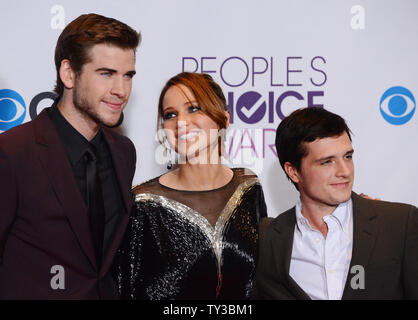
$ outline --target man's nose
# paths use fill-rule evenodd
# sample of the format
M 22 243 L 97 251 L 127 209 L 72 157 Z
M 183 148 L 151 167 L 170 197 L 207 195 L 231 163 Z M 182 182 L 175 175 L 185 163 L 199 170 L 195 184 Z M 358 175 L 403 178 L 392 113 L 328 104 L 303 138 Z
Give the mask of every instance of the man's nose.
M 129 91 L 129 86 L 124 79 L 124 78 L 120 77 L 122 78 L 115 78 L 113 82 L 111 90 L 111 94 L 118 96 L 120 98 L 125 98 L 127 94 Z
M 351 171 L 351 164 L 348 163 L 344 160 L 346 159 L 343 159 L 337 162 L 337 176 L 339 176 L 346 177 L 350 175 Z

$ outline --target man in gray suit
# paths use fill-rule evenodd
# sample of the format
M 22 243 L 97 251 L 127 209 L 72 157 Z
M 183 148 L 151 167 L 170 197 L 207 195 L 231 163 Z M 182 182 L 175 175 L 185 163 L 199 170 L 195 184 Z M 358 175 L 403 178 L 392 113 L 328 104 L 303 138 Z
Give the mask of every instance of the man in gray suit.
M 354 177 L 353 152 L 350 131 L 342 117 L 320 108 L 306 108 L 297 110 L 282 121 L 277 130 L 276 137 L 276 146 L 281 166 L 301 195 L 295 207 L 294 207 L 275 218 L 261 237 L 260 246 L 260 254 L 253 298 L 260 299 L 418 299 L 418 209 L 411 205 L 364 199 L 352 191 Z

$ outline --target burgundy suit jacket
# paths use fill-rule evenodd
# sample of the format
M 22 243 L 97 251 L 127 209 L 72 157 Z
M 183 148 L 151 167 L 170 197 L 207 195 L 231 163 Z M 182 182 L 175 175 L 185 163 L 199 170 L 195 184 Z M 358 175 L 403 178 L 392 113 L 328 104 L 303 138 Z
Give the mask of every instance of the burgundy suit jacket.
M 53 124 L 44 110 L 32 121 L 0 134 L 0 299 L 107 299 L 116 298 L 116 291 L 109 273 L 112 261 L 125 230 L 132 205 L 131 186 L 135 169 L 136 157 L 135 147 L 129 139 L 103 127 L 104 136 L 109 146 L 127 213 L 123 216 L 100 269 L 97 268 L 93 243 L 88 220 L 88 211 L 78 187 L 64 147 Z M 59 273 L 64 281 L 60 281 L 61 287 L 57 288 L 51 283 Z M 61 270 L 58 274 L 56 267 Z

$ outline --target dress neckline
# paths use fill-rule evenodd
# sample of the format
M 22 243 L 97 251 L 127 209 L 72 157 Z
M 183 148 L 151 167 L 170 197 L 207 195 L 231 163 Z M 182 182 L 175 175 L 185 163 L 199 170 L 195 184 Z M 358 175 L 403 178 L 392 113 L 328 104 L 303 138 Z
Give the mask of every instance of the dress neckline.
M 179 192 L 192 193 L 203 193 L 219 191 L 224 189 L 228 187 L 233 182 L 236 175 L 236 170 L 233 169 L 235 168 L 229 168 L 232 170 L 233 174 L 232 178 L 224 185 L 214 189 L 204 190 L 184 190 L 172 188 L 165 185 L 161 184 L 159 180 L 160 178 L 163 174 L 157 177 L 156 180 L 157 184 L 161 187 L 165 189 Z

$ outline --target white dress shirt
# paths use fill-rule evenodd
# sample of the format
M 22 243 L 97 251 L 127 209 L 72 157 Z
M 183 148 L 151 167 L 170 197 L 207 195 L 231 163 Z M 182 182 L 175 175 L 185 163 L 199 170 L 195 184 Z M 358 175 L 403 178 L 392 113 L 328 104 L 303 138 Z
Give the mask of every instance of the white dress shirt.
M 314 300 L 340 300 L 342 297 L 351 259 L 353 239 L 353 225 L 352 200 L 340 204 L 331 215 L 323 217 L 324 222 L 328 225 L 328 232 L 325 240 L 323 236 L 319 231 L 312 229 L 308 221 L 302 214 L 302 206 L 300 198 L 296 205 L 296 221 L 290 267 L 290 275 L 303 290 Z

